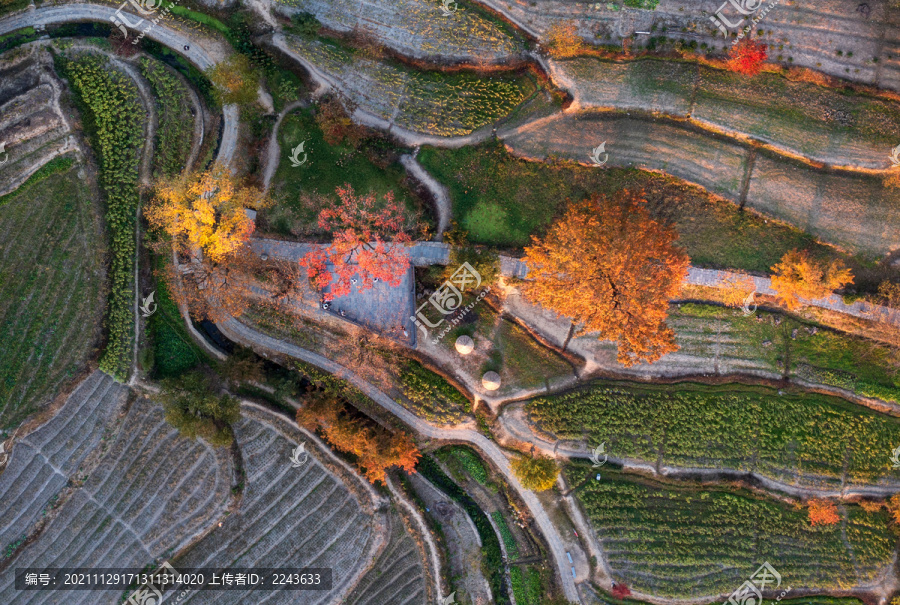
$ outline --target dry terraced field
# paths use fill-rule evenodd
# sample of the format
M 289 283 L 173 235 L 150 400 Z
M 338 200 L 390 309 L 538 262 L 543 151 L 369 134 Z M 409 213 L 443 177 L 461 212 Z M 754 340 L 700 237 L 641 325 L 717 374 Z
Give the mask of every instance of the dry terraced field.
M 162 408 L 145 398 L 139 398 L 131 406 L 127 414 L 118 424 L 118 433 L 91 471 L 73 479 L 77 488 L 65 501 L 37 539 L 26 547 L 0 576 L 0 601 L 10 604 L 65 603 L 69 605 L 93 605 L 118 603 L 120 595 L 115 591 L 16 591 L 13 585 L 14 567 L 122 567 L 141 568 L 166 554 L 177 550 L 207 531 L 214 521 L 222 516 L 229 501 L 232 471 L 227 451 L 213 449 L 203 442 L 185 439 L 164 420 Z
M 361 108 L 392 125 L 418 133 L 440 136 L 463 136 L 506 117 L 536 91 L 536 83 L 528 76 L 508 76 L 480 77 L 470 72 L 446 73 L 413 70 L 390 62 L 376 61 L 356 55 L 335 43 L 287 36 L 286 42 L 290 50 L 325 72 L 340 83 L 341 91 Z
M 435 58 L 442 61 L 481 61 L 494 62 L 512 59 L 525 50 L 519 37 L 512 35 L 510 29 L 500 25 L 469 6 L 460 5 L 458 9 L 445 16 L 440 0 L 369 0 L 361 2 L 349 0 L 277 0 L 274 4 L 277 11 L 286 14 L 305 12 L 315 15 L 326 27 L 339 31 L 349 31 L 359 28 L 373 36 L 381 43 L 405 55 L 418 58 Z
M 740 202 L 753 151 L 749 148 L 724 137 L 707 134 L 689 125 L 682 125 L 666 120 L 643 120 L 592 112 L 577 112 L 557 115 L 525 126 L 504 136 L 505 143 L 517 155 L 542 159 L 552 155 L 588 164 L 592 148 L 605 142 L 610 165 L 631 166 L 664 172 L 698 185 L 733 202 Z M 746 206 L 793 225 L 828 242 L 871 255 L 879 256 L 900 246 L 900 209 L 893 191 L 884 187 L 879 177 L 819 171 L 784 158 L 759 151 L 750 170 Z
M 355 583 L 381 538 L 380 515 L 375 515 L 369 494 L 361 479 L 334 464 L 315 447 L 309 447 L 307 464 L 295 469 L 290 462 L 292 450 L 300 443 L 311 444 L 293 423 L 279 416 L 244 405 L 244 418 L 234 427 L 237 444 L 241 451 L 245 481 L 239 509 L 225 519 L 221 527 L 217 527 L 173 562 L 174 568 L 217 567 L 329 567 L 333 569 L 333 591 L 192 591 L 179 603 L 228 605 L 259 604 L 326 604 Z
M 48 50 L 35 44 L 30 44 L 3 54 L 0 60 L 0 143 L 4 143 L 8 159 L 0 167 L 0 195 L 14 190 L 32 174 L 58 154 L 75 148 L 69 125 L 60 106 L 60 98 L 63 89 L 62 84 L 53 71 L 53 62 Z
M 67 484 L 85 459 L 105 438 L 127 397 L 128 390 L 100 371 L 95 371 L 77 387 L 51 419 L 36 430 L 15 440 L 11 458 L 0 478 L 0 548 L 5 548 L 30 533 L 34 525 L 42 518 L 45 508 Z

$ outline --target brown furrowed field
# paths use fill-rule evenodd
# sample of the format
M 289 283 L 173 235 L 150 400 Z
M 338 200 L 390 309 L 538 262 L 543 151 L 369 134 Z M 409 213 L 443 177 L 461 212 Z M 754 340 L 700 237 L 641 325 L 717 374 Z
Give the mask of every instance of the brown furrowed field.
M 61 168 L 60 172 L 26 184 L 15 192 L 0 199 L 0 343 L 0 427 L 8 429 L 17 425 L 29 414 L 52 399 L 63 385 L 83 372 L 97 345 L 104 308 L 103 236 L 95 203 L 80 175 L 80 164 L 68 165 L 70 158 L 60 158 L 45 168 Z

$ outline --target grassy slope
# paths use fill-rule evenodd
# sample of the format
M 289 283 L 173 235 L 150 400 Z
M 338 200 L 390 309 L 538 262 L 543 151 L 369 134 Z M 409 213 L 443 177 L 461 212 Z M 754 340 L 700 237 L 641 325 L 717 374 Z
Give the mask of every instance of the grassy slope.
M 750 213 L 741 213 L 733 205 L 715 201 L 699 188 L 684 185 L 675 179 L 636 170 L 620 169 L 598 170 L 561 162 L 549 164 L 525 161 L 511 156 L 501 146 L 484 145 L 456 150 L 424 148 L 419 156 L 420 163 L 450 190 L 454 214 L 475 242 L 507 247 L 528 245 L 531 234 L 541 234 L 552 220 L 563 212 L 567 199 L 578 200 L 594 194 L 611 194 L 623 188 L 644 189 L 655 214 L 673 221 L 680 235 L 680 244 L 685 247 L 695 265 L 765 272 L 790 248 L 811 246 L 824 255 L 834 254 L 828 249 L 814 244 L 813 238 L 796 229 L 767 223 Z
M 574 484 L 582 483 L 576 494 L 603 543 L 615 578 L 633 588 L 660 596 L 686 597 L 730 593 L 742 584 L 766 560 L 787 579 L 794 589 L 807 588 L 829 589 L 846 588 L 876 580 L 891 561 L 896 538 L 888 528 L 888 515 L 884 510 L 869 514 L 856 505 L 841 507 L 842 520 L 838 525 L 810 527 L 805 510 L 775 501 L 728 489 L 702 493 L 690 488 L 674 488 L 650 482 L 631 481 L 616 472 L 606 471 L 600 481 L 594 481 L 595 471 L 587 465 L 569 466 L 567 473 Z
M 272 182 L 272 191 L 278 205 L 274 208 L 264 212 L 272 229 L 287 235 L 294 226 L 313 230 L 320 207 L 314 203 L 304 203 L 301 194 L 322 194 L 337 199 L 334 189 L 348 183 L 359 193 L 375 192 L 380 197 L 390 191 L 411 210 L 418 207 L 418 202 L 404 183 L 405 170 L 395 159 L 391 150 L 377 148 L 378 142 L 364 143 L 359 151 L 346 146 L 332 146 L 325 142 L 322 132 L 316 124 L 311 109 L 305 108 L 296 111 L 285 117 L 279 131 L 279 142 L 283 154 Z M 304 151 L 308 158 L 306 164 L 295 168 L 288 159 L 295 147 L 305 140 Z M 370 159 L 387 153 L 389 164 L 383 168 Z M 298 157 L 303 159 L 303 152 Z
M 39 404 L 51 398 L 63 383 L 83 370 L 93 350 L 103 312 L 102 295 L 101 235 L 96 228 L 97 215 L 89 192 L 77 175 L 78 167 L 64 161 L 54 163 L 62 171 L 28 183 L 2 199 L 0 210 L 0 342 L 4 343 L 0 350 L 0 427 L 14 427 Z

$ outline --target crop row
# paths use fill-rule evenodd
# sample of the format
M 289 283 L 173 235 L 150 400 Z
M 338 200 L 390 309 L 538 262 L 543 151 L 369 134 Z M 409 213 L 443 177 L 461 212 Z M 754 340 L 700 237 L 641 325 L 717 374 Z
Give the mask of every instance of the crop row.
M 846 472 L 850 479 L 863 482 L 898 479 L 898 472 L 892 469 L 891 452 L 900 442 L 900 421 L 823 395 L 731 385 L 720 387 L 689 385 L 662 388 L 600 382 L 569 393 L 534 400 L 528 406 L 531 417 L 543 430 L 565 439 L 579 439 L 586 435 L 594 446 L 604 442 L 610 456 L 676 466 L 718 468 L 752 471 L 777 479 L 808 484 L 822 477 L 837 480 Z
M 150 83 L 155 96 L 159 120 L 154 161 L 156 173 L 163 176 L 170 176 L 180 173 L 184 168 L 191 149 L 193 130 L 193 120 L 187 118 L 192 115 L 188 89 L 181 80 L 159 62 L 144 58 L 140 64 L 142 74 Z
M 130 367 L 133 332 L 135 229 L 136 213 L 140 200 L 138 188 L 139 151 L 142 145 L 144 114 L 135 84 L 125 75 L 111 68 L 105 58 L 88 55 L 81 55 L 74 58 L 59 57 L 58 65 L 75 92 L 85 120 L 85 126 L 100 164 L 100 184 L 106 197 L 107 221 L 111 236 L 110 296 L 107 320 L 108 342 L 100 364 L 100 368 L 121 379 L 127 376 Z
M 616 473 L 606 472 L 602 480 L 593 480 L 595 471 L 581 467 L 569 469 L 574 482 L 585 481 L 577 495 L 602 543 L 615 578 L 631 587 L 660 596 L 689 597 L 729 593 L 739 587 L 763 562 L 769 562 L 793 588 L 845 589 L 875 581 L 891 564 L 895 538 L 888 526 L 888 515 L 885 511 L 867 512 L 855 505 L 842 506 L 839 524 L 810 526 L 806 511 L 789 505 L 732 491 L 703 492 L 631 482 Z

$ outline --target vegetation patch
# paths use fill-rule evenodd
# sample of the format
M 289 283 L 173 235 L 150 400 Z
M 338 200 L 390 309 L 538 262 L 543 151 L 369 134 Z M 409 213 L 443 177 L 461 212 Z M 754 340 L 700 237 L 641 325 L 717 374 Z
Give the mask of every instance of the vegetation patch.
M 57 65 L 72 87 L 85 122 L 85 128 L 100 163 L 100 184 L 106 199 L 107 223 L 110 230 L 110 296 L 107 318 L 108 342 L 100 364 L 100 368 L 122 380 L 128 375 L 131 363 L 134 321 L 134 270 L 136 213 L 140 200 L 138 188 L 139 172 L 139 153 L 142 146 L 144 116 L 135 84 L 125 75 L 111 68 L 105 58 L 88 55 L 81 55 L 71 59 L 59 55 Z
M 750 471 L 793 484 L 838 484 L 842 479 L 854 482 L 874 482 L 885 479 L 898 480 L 900 473 L 891 469 L 890 453 L 900 440 L 900 420 L 824 395 L 741 385 L 708 386 L 689 383 L 660 386 L 598 381 L 587 387 L 565 394 L 537 399 L 527 405 L 531 416 L 541 429 L 565 439 L 579 439 L 586 435 L 592 444 L 606 443 L 610 456 L 639 460 L 663 466 L 694 467 Z
M 150 83 L 155 96 L 159 119 L 154 158 L 154 176 L 172 176 L 181 172 L 184 168 L 190 153 L 193 134 L 193 122 L 199 116 L 192 116 L 192 108 L 187 87 L 173 74 L 158 62 L 143 58 L 140 63 L 141 73 Z
M 406 184 L 406 174 L 399 162 L 399 152 L 382 138 L 366 139 L 356 146 L 344 143 L 333 145 L 326 142 L 322 130 L 316 122 L 312 108 L 301 108 L 287 115 L 282 122 L 278 133 L 282 154 L 278 168 L 273 178 L 272 193 L 277 205 L 263 212 L 267 228 L 283 235 L 301 235 L 318 232 L 317 218 L 323 206 L 322 197 L 337 200 L 336 189 L 349 183 L 359 194 L 375 193 L 380 198 L 389 192 L 412 213 L 421 206 Z M 303 148 L 297 155 L 298 161 L 308 158 L 301 166 L 294 166 L 289 160 L 293 149 L 303 144 Z
M 72 158 L 64 155 L 46 164 L 17 190 L 0 199 L 0 229 L 4 243 L 0 256 L 0 342 L 4 343 L 0 350 L 0 428 L 9 429 L 17 425 L 39 405 L 50 401 L 65 382 L 79 376 L 94 353 L 102 317 L 103 299 L 102 235 L 96 209 L 89 190 L 77 174 L 80 167 L 72 164 Z
M 170 294 L 165 280 L 157 279 L 155 283 L 155 301 L 158 309 L 148 320 L 148 327 L 152 346 L 140 352 L 143 369 L 152 371 L 155 377 L 162 378 L 177 376 L 194 367 L 206 356 L 192 340 L 188 332 L 178 306 Z M 167 262 L 163 256 L 155 256 L 154 260 L 158 274 L 162 272 Z
M 876 582 L 891 564 L 896 537 L 888 527 L 888 514 L 884 511 L 868 512 L 855 505 L 842 506 L 840 524 L 811 526 L 804 509 L 730 489 L 706 492 L 629 480 L 614 471 L 604 471 L 602 481 L 594 480 L 595 471 L 586 465 L 572 465 L 566 470 L 573 484 L 580 484 L 575 493 L 601 541 L 616 580 L 632 588 L 662 597 L 696 597 L 732 593 L 765 561 L 789 577 L 791 587 L 824 590 L 844 589 Z
M 530 236 L 542 234 L 548 225 L 561 214 L 569 200 L 577 201 L 595 194 L 610 195 L 624 188 L 644 191 L 654 218 L 672 222 L 679 234 L 678 242 L 687 252 L 695 266 L 766 272 L 788 251 L 795 248 L 808 248 L 825 257 L 833 257 L 837 254 L 828 247 L 816 244 L 813 237 L 793 228 L 771 223 L 754 214 L 740 211 L 732 204 L 715 200 L 703 190 L 674 178 L 633 169 L 614 168 L 599 170 L 564 161 L 533 162 L 511 156 L 501 144 L 488 144 L 457 149 L 424 148 L 417 158 L 424 167 L 449 189 L 455 215 L 474 242 L 504 247 L 520 247 L 530 243 Z
M 501 75 L 488 78 L 464 71 L 450 73 L 416 70 L 391 61 L 366 58 L 334 41 L 310 40 L 291 36 L 289 43 L 292 50 L 314 65 L 341 80 L 345 94 L 360 107 L 398 126 L 415 132 L 440 136 L 463 136 L 512 114 L 513 110 L 538 91 L 537 81 L 529 74 L 519 76 Z
M 413 410 L 417 415 L 429 421 L 444 424 L 456 424 L 471 416 L 469 413 L 470 403 L 466 397 L 452 385 L 440 376 L 413 360 L 406 360 L 400 368 L 400 389 L 404 396 L 414 404 Z

